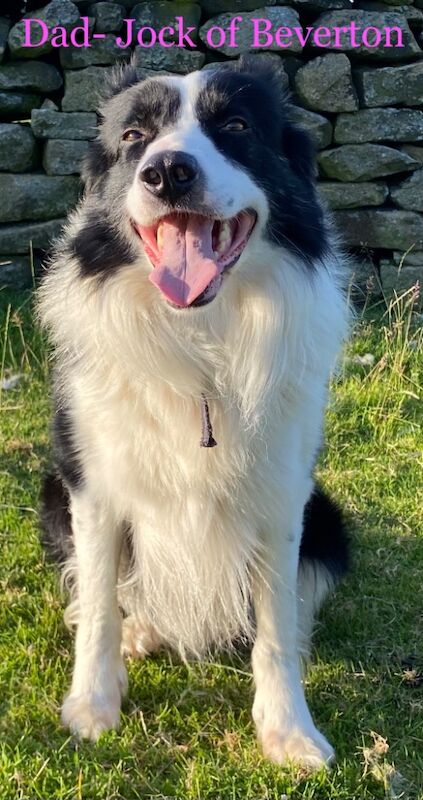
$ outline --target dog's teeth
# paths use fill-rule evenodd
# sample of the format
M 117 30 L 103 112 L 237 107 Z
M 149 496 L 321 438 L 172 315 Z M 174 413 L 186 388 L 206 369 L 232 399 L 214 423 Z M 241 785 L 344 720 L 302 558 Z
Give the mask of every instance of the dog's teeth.
M 231 231 L 230 226 L 228 222 L 223 222 L 220 227 L 219 236 L 216 249 L 216 252 L 220 254 L 224 253 L 226 251 L 228 242 L 230 242 L 231 238 Z
M 162 224 L 159 224 L 157 231 L 156 237 L 157 239 L 157 246 L 159 250 L 162 250 L 163 244 L 163 228 Z

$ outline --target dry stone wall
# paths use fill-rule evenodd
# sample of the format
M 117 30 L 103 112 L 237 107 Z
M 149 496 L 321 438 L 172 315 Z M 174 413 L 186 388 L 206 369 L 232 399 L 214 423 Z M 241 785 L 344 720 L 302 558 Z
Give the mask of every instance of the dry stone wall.
M 270 43 L 267 49 L 279 69 L 282 84 L 290 88 L 294 98 L 298 123 L 310 133 L 318 152 L 319 190 L 346 245 L 360 257 L 355 282 L 376 292 L 406 289 L 423 278 L 423 0 L 289 0 L 283 5 L 271 0 L 260 6 L 259 0 L 200 0 L 193 2 L 162 0 L 135 3 L 131 0 L 89 2 L 85 0 L 52 0 L 48 4 L 34 0 L 3 0 L 0 34 L 0 284 L 26 285 L 31 279 L 30 251 L 37 269 L 53 237 L 59 232 L 67 211 L 76 203 L 81 190 L 79 174 L 89 141 L 95 136 L 97 95 L 105 76 L 117 61 L 126 61 L 134 50 L 140 77 L 159 71 L 182 73 L 208 67 L 211 63 L 231 59 L 251 49 L 250 18 L 269 18 L 275 30 L 280 27 L 326 26 L 329 30 L 355 22 L 357 26 L 379 28 L 394 26 L 401 28 L 403 47 L 373 47 L 371 41 L 354 48 L 345 34 L 336 43 L 331 35 L 320 48 L 310 39 L 304 46 L 296 39 L 288 49 Z M 195 31 L 195 49 L 157 47 L 120 49 L 115 36 L 123 32 L 124 18 L 134 18 L 137 26 L 161 27 L 174 24 L 180 15 Z M 38 48 L 24 48 L 24 14 L 44 20 L 50 29 L 59 24 L 69 31 L 80 23 L 80 16 L 89 17 L 90 48 L 54 48 L 50 40 Z M 209 47 L 208 32 L 214 26 L 226 27 L 235 14 L 244 18 L 234 46 Z

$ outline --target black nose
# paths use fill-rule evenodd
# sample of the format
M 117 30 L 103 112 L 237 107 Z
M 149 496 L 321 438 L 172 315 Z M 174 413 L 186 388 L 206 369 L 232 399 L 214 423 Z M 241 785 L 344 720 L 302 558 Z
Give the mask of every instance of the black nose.
M 148 191 L 160 198 L 174 202 L 184 195 L 192 188 L 198 177 L 200 172 L 198 163 L 195 158 L 186 153 L 169 151 L 154 156 L 143 168 L 140 173 L 141 180 Z

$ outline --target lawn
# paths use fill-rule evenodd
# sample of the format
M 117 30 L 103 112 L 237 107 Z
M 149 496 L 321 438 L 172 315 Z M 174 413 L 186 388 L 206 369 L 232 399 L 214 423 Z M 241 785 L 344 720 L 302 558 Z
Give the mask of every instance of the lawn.
M 1 291 L 0 364 L 3 381 L 18 375 L 16 387 L 2 389 L 0 400 L 0 534 L 2 542 L 0 632 L 0 799 L 100 800 L 175 797 L 190 800 L 282 800 L 286 798 L 310 800 L 417 800 L 423 798 L 423 621 L 422 608 L 423 529 L 422 520 L 423 459 L 421 383 L 423 339 L 422 316 L 413 310 L 412 292 L 387 307 L 382 303 L 359 313 L 334 385 L 327 421 L 327 444 L 317 469 L 322 482 L 348 511 L 355 559 L 351 573 L 337 593 L 336 604 L 327 604 L 316 637 L 316 650 L 307 680 L 307 693 L 314 716 L 336 749 L 338 760 L 334 770 L 311 777 L 293 767 L 283 770 L 264 761 L 256 744 L 251 720 L 252 684 L 248 654 L 218 658 L 212 663 L 181 665 L 171 653 L 129 665 L 130 688 L 120 731 L 104 735 L 96 745 L 76 741 L 59 726 L 58 711 L 71 674 L 72 638 L 64 625 L 56 569 L 45 561 L 38 541 L 36 513 L 40 476 L 48 460 L 48 429 L 47 348 L 32 322 L 30 294 Z

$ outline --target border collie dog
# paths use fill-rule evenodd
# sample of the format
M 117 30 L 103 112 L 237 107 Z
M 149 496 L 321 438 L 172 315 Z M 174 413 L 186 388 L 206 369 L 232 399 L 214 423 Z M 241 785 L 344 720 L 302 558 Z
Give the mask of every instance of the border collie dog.
M 301 655 L 308 652 L 314 614 L 347 565 L 347 539 L 339 510 L 313 482 L 313 469 L 320 446 L 329 375 L 348 325 L 342 262 L 315 193 L 313 152 L 306 134 L 296 127 L 275 71 L 248 58 L 236 64 L 177 77 L 159 75 L 139 81 L 132 65 L 115 75 L 101 110 L 97 140 L 92 143 L 85 167 L 85 193 L 57 245 L 38 292 L 39 313 L 55 350 L 54 472 L 45 479 L 42 504 L 43 537 L 60 561 L 71 598 L 65 621 L 77 625 L 74 676 L 62 709 L 62 722 L 79 736 L 96 739 L 102 731 L 119 726 L 121 699 L 127 684 L 124 655 L 143 656 L 162 647 L 174 647 L 183 659 L 200 656 L 241 639 L 251 641 L 255 693 L 253 715 L 264 754 L 278 764 L 290 759 L 315 769 L 333 760 L 333 749 L 313 724 L 301 681 Z

